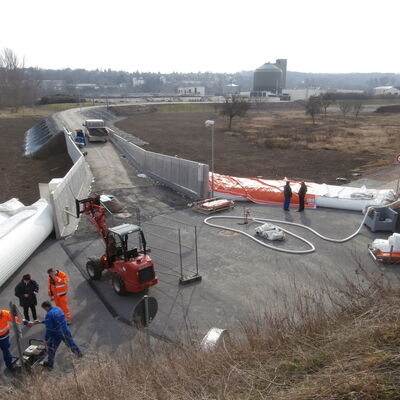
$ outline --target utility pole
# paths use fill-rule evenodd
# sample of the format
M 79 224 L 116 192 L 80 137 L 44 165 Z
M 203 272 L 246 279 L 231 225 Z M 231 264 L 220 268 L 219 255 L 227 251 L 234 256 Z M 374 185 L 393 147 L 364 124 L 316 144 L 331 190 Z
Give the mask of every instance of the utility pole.
M 215 121 L 211 120 L 209 120 L 205 121 L 205 127 L 211 127 L 211 168 L 212 176 L 211 193 L 211 197 L 214 197 L 214 131 Z

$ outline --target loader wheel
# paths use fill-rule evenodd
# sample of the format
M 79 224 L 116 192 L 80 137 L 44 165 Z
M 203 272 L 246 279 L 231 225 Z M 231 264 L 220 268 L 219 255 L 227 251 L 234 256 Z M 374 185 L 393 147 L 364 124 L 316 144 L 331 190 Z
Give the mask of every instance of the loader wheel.
M 115 273 L 112 277 L 112 285 L 114 290 L 119 296 L 123 296 L 127 294 L 126 287 L 125 289 L 125 284 L 122 278 L 119 274 Z
M 101 277 L 103 269 L 102 265 L 99 259 L 89 259 L 86 265 L 87 272 L 91 280 L 99 280 Z

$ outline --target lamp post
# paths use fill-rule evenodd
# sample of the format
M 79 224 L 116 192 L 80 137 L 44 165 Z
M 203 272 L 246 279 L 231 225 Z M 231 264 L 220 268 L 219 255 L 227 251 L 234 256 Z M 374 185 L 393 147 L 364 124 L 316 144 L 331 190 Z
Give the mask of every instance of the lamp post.
M 214 131 L 215 121 L 211 120 L 206 120 L 205 122 L 205 126 L 209 128 L 210 126 L 211 128 L 211 166 L 212 178 L 211 193 L 211 197 L 214 197 Z
M 77 87 L 79 99 L 79 109 L 81 113 L 81 87 Z

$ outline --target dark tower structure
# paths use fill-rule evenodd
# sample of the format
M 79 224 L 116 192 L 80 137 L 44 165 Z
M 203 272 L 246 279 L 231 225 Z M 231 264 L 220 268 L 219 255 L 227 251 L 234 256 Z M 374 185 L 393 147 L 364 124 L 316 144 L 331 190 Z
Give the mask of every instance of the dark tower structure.
M 286 89 L 286 82 L 287 64 L 287 59 L 277 59 L 275 65 L 281 69 L 282 71 L 282 89 Z
M 286 83 L 287 59 L 279 59 L 274 63 L 266 63 L 254 71 L 253 90 L 253 96 L 259 97 L 260 96 L 265 96 L 266 92 L 274 93 L 278 95 L 282 93 L 282 89 L 286 88 Z

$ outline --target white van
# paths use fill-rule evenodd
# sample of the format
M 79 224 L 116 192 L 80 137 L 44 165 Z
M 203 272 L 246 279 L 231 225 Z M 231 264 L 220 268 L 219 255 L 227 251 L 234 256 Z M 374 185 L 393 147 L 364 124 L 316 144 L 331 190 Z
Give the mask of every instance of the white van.
M 104 120 L 96 119 L 90 119 L 85 121 L 82 125 L 84 126 L 85 130 L 85 137 L 86 135 L 88 141 L 91 142 L 107 142 L 108 138 L 108 133 Z

